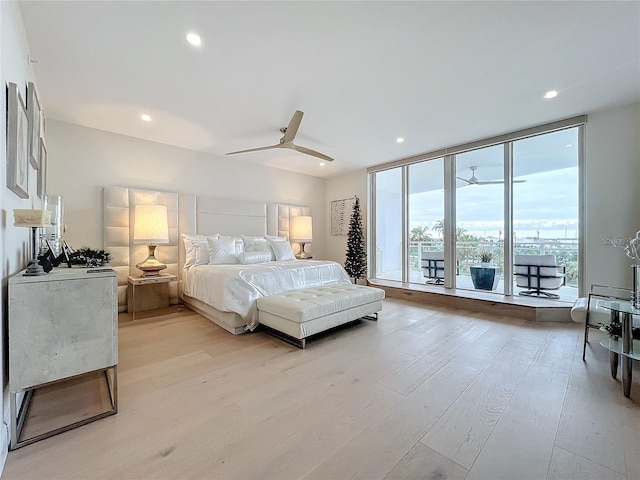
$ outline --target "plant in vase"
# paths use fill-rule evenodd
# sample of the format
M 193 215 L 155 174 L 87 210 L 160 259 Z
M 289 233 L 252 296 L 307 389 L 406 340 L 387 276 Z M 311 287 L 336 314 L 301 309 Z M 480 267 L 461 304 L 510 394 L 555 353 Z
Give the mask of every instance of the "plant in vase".
M 100 267 L 107 264 L 110 260 L 110 254 L 103 250 L 97 250 L 87 247 L 83 247 L 69 254 L 69 259 L 72 265 L 85 266 L 88 268 Z
M 482 251 L 480 254 L 481 265 L 484 266 L 488 266 L 490 265 L 493 258 L 493 254 L 490 252 L 486 251 Z
M 636 237 L 626 239 L 624 246 L 625 254 L 635 262 L 632 265 L 632 289 L 631 300 L 633 307 L 640 308 L 640 231 L 638 231 L 635 236 Z M 619 244 L 614 244 L 617 246 L 623 246 Z

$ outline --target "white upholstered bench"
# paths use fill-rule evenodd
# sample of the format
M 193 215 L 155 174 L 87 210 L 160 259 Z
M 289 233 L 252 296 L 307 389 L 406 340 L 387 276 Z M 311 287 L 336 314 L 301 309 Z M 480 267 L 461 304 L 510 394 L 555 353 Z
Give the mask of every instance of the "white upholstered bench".
M 286 340 L 294 343 L 301 348 L 305 348 L 305 339 L 310 336 L 364 317 L 377 319 L 377 314 L 382 308 L 382 301 L 385 295 L 384 290 L 377 288 L 359 285 L 347 284 L 339 284 L 288 291 L 281 294 L 264 297 L 257 300 L 258 317 L 259 323 L 287 336 Z

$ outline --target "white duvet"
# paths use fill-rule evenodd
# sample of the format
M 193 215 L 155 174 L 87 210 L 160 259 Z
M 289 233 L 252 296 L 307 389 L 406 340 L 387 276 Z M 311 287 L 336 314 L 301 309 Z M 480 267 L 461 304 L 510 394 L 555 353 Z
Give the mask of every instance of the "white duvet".
M 331 261 L 295 260 L 249 265 L 203 265 L 186 268 L 184 272 L 184 293 L 210 305 L 221 311 L 238 313 L 247 323 L 247 327 L 252 330 L 257 326 L 256 298 L 302 288 L 350 283 L 350 279 L 340 264 Z

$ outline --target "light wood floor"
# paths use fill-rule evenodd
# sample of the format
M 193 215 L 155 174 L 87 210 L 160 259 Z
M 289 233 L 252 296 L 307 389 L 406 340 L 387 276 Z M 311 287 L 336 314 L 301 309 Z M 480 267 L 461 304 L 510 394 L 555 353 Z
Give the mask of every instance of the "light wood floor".
M 636 368 L 631 400 L 623 397 L 621 383 L 610 376 L 607 352 L 592 339 L 585 364 L 581 359 L 581 328 L 572 324 L 532 323 L 465 311 L 388 299 L 378 322 L 364 321 L 311 342 L 302 351 L 262 333 L 234 337 L 193 312 L 186 311 L 120 325 L 119 414 L 9 453 L 3 479 L 130 479 L 298 479 L 561 479 L 636 480 L 640 478 L 640 372 Z

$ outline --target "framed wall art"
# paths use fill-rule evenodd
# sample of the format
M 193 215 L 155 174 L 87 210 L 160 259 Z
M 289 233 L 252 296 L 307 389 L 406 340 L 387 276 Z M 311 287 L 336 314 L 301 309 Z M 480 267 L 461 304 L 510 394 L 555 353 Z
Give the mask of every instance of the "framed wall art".
M 27 112 L 29 128 L 29 160 L 34 169 L 39 169 L 40 159 L 40 145 L 41 113 L 41 109 L 34 82 L 29 82 L 27 86 Z
M 334 236 L 346 236 L 348 232 L 351 213 L 355 202 L 355 197 L 337 200 L 331 202 L 331 229 L 330 234 Z
M 43 138 L 40 138 L 39 144 L 40 146 L 40 152 L 39 156 L 40 160 L 40 165 L 39 169 L 37 173 L 37 195 L 43 199 L 46 194 L 47 170 L 48 167 L 46 146 Z
M 7 143 L 6 143 L 7 155 L 6 163 L 7 187 L 21 198 L 28 198 L 29 159 L 28 148 L 29 150 L 28 121 L 27 114 L 23 100 L 17 85 L 13 83 L 7 83 Z

